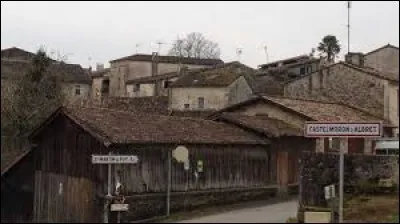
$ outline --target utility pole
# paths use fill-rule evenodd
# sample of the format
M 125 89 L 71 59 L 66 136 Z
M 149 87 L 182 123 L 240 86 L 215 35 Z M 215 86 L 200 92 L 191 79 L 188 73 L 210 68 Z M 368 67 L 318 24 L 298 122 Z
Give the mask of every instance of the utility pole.
M 344 165 L 344 151 L 342 147 L 340 148 L 339 175 L 339 223 L 343 223 L 343 212 L 344 190 Z M 350 15 L 351 1 L 347 1 L 348 15 L 348 54 L 350 51 Z

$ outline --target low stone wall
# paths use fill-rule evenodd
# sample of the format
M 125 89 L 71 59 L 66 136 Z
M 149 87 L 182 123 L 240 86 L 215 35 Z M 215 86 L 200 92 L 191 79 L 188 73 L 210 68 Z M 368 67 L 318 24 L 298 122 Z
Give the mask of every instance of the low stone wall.
M 200 208 L 205 206 L 229 204 L 254 200 L 266 200 L 275 197 L 277 192 L 277 187 L 267 187 L 263 188 L 241 189 L 232 189 L 216 190 L 192 192 L 176 192 L 171 194 L 170 203 L 170 212 L 187 211 Z M 142 220 L 158 216 L 166 215 L 166 194 L 160 194 L 151 194 L 132 196 L 126 197 L 125 203 L 129 203 L 129 211 L 121 213 L 121 218 L 123 222 Z M 117 217 L 112 213 L 111 219 L 113 220 Z
M 386 191 L 392 192 L 398 190 L 399 160 L 399 156 L 384 156 L 355 154 L 346 154 L 344 162 L 344 191 L 351 194 L 364 193 L 382 193 Z M 339 154 L 327 153 L 323 153 L 303 152 L 301 158 L 300 165 L 301 169 L 300 184 L 300 202 L 302 206 L 311 206 L 326 207 L 327 203 L 324 196 L 324 187 L 328 185 L 335 184 L 336 188 L 336 195 L 338 195 L 339 173 Z

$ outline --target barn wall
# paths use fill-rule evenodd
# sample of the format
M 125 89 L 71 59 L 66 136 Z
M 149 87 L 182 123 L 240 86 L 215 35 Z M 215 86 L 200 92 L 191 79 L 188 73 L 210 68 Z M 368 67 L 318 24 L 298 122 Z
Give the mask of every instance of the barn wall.
M 96 209 L 96 193 L 103 193 L 104 191 L 98 183 L 105 181 L 105 167 L 102 165 L 95 165 L 91 164 L 91 154 L 96 153 L 107 153 L 102 145 L 85 132 L 62 115 L 53 121 L 42 133 L 38 138 L 38 157 L 35 172 L 34 217 L 35 221 L 46 222 L 88 222 L 99 221 L 100 215 L 94 211 L 101 212 L 101 208 Z
M 261 187 L 276 183 L 274 171 L 275 166 L 272 157 L 272 153 L 266 147 L 252 146 L 215 146 L 197 145 L 195 146 L 187 146 L 190 151 L 189 155 L 190 163 L 189 171 L 184 171 L 184 163 L 179 163 L 174 159 L 172 160 L 171 179 L 171 187 L 173 192 L 179 192 L 203 190 L 235 188 L 246 187 Z M 121 170 L 121 179 L 124 185 L 125 194 L 128 195 L 140 193 L 153 193 L 166 192 L 167 186 L 167 151 L 177 146 L 166 147 L 156 146 L 133 146 L 119 151 L 120 154 L 131 154 L 139 156 L 139 163 L 134 165 L 129 164 L 125 165 L 118 165 L 113 168 L 113 173 L 116 174 Z M 197 162 L 199 160 L 203 161 L 203 172 L 197 172 L 198 177 L 196 180 Z
M 16 165 L 8 171 L 1 179 L 1 222 L 4 223 L 10 222 L 11 223 L 21 223 L 31 222 L 33 218 L 33 204 L 34 178 L 34 173 L 33 169 L 34 165 L 33 153 L 30 153 L 19 162 L 17 167 Z

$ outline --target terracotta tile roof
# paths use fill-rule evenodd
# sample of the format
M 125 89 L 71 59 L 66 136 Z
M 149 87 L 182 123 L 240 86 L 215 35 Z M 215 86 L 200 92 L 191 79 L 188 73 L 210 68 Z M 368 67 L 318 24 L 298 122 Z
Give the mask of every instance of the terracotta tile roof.
M 136 84 L 149 83 L 153 83 L 157 81 L 162 80 L 174 78 L 179 76 L 179 73 L 177 72 L 169 72 L 171 73 L 167 73 L 154 76 L 143 77 L 135 79 L 130 80 L 125 83 L 128 84 Z
M 247 116 L 239 113 L 235 113 L 223 112 L 217 119 L 220 120 L 226 121 L 248 129 L 254 130 L 265 135 L 269 137 L 294 136 L 303 136 L 304 134 L 303 130 L 302 130 L 283 121 L 271 118 L 266 115 Z
M 1 77 L 2 79 L 6 79 L 10 78 L 17 77 L 22 74 L 28 71 L 29 70 L 31 65 L 25 61 L 17 60 L 7 60 L 1 59 Z
M 156 97 L 139 97 L 135 98 L 129 97 L 102 97 L 100 101 L 92 100 L 88 100 L 82 103 L 85 107 L 96 107 L 107 108 L 116 110 L 129 111 L 134 113 L 157 114 L 167 115 L 170 113 L 168 109 L 168 97 L 162 96 Z
M 251 76 L 255 73 L 255 70 L 245 65 L 238 62 L 231 62 L 214 68 L 202 70 L 198 72 L 197 71 L 193 71 L 183 75 L 170 85 L 172 89 L 173 88 L 186 87 L 225 87 L 231 84 L 241 76 L 244 76 L 246 80 L 249 80 Z
M 150 144 L 154 143 L 175 144 L 269 144 L 266 139 L 256 136 L 239 128 L 229 125 L 208 120 L 192 118 L 144 114 L 136 114 L 129 112 L 98 108 L 62 108 L 61 111 L 90 133 L 101 140 L 107 145 L 112 144 Z
M 371 115 L 356 109 L 351 108 L 347 106 L 341 104 L 330 102 L 326 102 L 307 100 L 294 99 L 274 97 L 268 96 L 263 96 L 263 98 L 274 103 L 282 106 L 297 112 L 314 120 L 319 121 L 325 121 L 350 122 L 373 121 L 378 121 L 383 119 Z
M 259 68 L 268 67 L 268 66 L 282 62 L 285 62 L 295 60 L 306 60 L 310 59 L 310 56 L 308 55 L 300 55 L 298 56 L 297 56 L 289 58 L 284 59 L 271 62 L 270 62 L 266 64 L 262 64 L 258 66 Z
M 306 120 L 313 121 L 328 121 L 355 122 L 378 121 L 383 121 L 383 125 L 389 126 L 393 125 L 388 121 L 382 118 L 374 116 L 368 113 L 355 108 L 328 100 L 327 101 L 319 100 L 317 101 L 313 100 L 297 99 L 272 96 L 263 96 L 257 96 L 245 101 L 222 109 L 215 112 L 208 116 L 208 118 L 214 119 L 224 112 L 235 112 L 242 107 L 260 102 L 265 103 L 271 103 L 281 108 L 285 111 L 296 114 L 302 117 Z
M 59 74 L 62 75 L 64 82 L 71 83 L 71 82 L 76 83 L 91 84 L 92 81 L 90 77 L 88 72 L 79 65 L 77 64 L 69 64 L 63 63 L 55 62 L 50 65 L 50 69 Z M 31 67 L 30 61 L 20 60 L 15 60 L 1 59 L 1 78 L 10 78 L 26 74 Z
M 216 111 L 214 110 L 200 110 L 186 111 L 182 111 L 172 110 L 169 115 L 173 116 L 186 117 L 190 117 L 205 118 L 209 116 L 210 115 Z
M 91 84 L 92 80 L 89 73 L 79 65 L 77 64 L 70 64 L 64 63 L 60 62 L 62 63 L 53 63 L 50 67 L 50 69 L 52 69 L 56 72 L 62 75 L 62 80 L 67 83 L 74 83 Z
M 9 59 L 24 60 L 28 60 L 32 59 L 35 55 L 34 53 L 15 47 L 10 47 L 12 48 L 9 48 L 1 50 L 1 59 Z
M 219 59 L 208 59 L 190 58 L 186 57 L 170 56 L 163 56 L 159 55 L 158 57 L 157 55 L 157 61 L 160 63 L 172 63 L 177 64 L 181 63 L 183 64 L 204 65 L 210 65 L 223 64 L 223 61 Z M 142 61 L 151 62 L 153 58 L 153 55 L 143 54 L 136 54 L 132 55 L 113 60 L 110 61 L 110 63 L 118 62 L 119 61 Z

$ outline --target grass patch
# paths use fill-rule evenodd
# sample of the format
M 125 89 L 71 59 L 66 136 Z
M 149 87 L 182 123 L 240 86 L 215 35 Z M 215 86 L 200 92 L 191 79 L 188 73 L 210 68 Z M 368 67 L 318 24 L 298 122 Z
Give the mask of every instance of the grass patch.
M 387 195 L 383 196 L 365 196 L 355 197 L 350 199 L 346 201 L 344 208 L 344 220 L 359 221 L 377 222 L 377 223 L 398 221 L 398 210 L 399 202 L 398 195 Z

